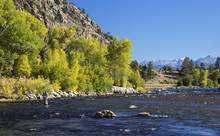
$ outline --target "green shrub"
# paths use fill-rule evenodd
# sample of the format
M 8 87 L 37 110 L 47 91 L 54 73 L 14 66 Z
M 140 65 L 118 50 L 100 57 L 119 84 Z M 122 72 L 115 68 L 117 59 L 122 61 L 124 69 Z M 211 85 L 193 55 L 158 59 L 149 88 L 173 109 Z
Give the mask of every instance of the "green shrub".
M 208 80 L 207 87 L 211 88 L 216 87 L 213 81 L 209 79 Z
M 192 77 L 188 75 L 189 76 L 187 76 L 182 79 L 183 86 L 191 86 L 192 84 Z
M 21 78 L 17 79 L 13 78 L 1 78 L 0 81 L 0 96 L 2 96 L 15 99 L 20 98 L 20 99 L 24 98 L 25 94 L 31 93 L 32 94 L 41 94 L 46 91 L 47 92 L 51 92 L 52 88 L 52 86 L 49 81 L 42 78 L 34 79 Z
M 178 87 L 183 86 L 183 83 L 180 79 L 177 83 L 177 85 Z
M 16 83 L 16 79 L 10 78 L 4 78 L 0 79 L 0 96 L 3 96 L 9 98 L 13 97 L 14 84 Z
M 68 9 L 69 8 L 65 7 L 64 6 L 63 11 L 65 14 L 68 13 Z

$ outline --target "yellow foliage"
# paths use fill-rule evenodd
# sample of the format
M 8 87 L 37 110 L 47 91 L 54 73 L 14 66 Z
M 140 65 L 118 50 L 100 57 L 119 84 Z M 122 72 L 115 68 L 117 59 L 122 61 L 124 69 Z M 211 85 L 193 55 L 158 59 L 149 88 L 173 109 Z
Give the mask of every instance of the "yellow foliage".
M 59 83 L 53 83 L 52 86 L 53 90 L 57 92 L 60 91 L 61 87 Z

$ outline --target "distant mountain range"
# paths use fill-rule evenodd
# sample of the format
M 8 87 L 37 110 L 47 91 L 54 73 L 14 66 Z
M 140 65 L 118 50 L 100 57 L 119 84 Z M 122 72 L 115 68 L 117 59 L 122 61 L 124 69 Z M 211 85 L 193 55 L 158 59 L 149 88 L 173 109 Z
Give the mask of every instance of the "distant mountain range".
M 185 57 L 181 58 L 172 60 L 160 60 L 152 61 L 153 63 L 153 65 L 155 69 L 159 69 L 163 67 L 164 66 L 169 66 L 175 69 L 180 69 L 182 65 L 183 61 L 186 58 Z M 198 60 L 194 60 L 194 64 L 196 65 L 200 65 L 202 62 L 206 67 L 210 67 L 209 66 L 214 64 L 217 58 L 215 57 L 209 56 L 205 56 L 207 57 L 196 59 Z M 145 65 L 147 64 L 151 61 L 144 61 L 140 64 Z

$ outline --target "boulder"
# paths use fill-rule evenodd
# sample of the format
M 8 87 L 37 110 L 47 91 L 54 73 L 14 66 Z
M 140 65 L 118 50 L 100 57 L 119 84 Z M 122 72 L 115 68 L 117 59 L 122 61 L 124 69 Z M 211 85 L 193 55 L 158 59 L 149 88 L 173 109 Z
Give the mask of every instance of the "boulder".
M 6 101 L 11 99 L 9 98 L 4 96 L 0 96 L 0 102 L 2 101 Z
M 134 89 L 132 88 L 131 88 L 130 89 L 130 93 L 133 93 L 131 94 L 136 93 L 138 92 Z
M 67 95 L 70 97 L 75 97 L 77 95 L 71 92 Z
M 66 92 L 63 92 L 63 97 L 68 97 L 70 95 Z
M 106 93 L 107 96 L 110 96 L 114 94 L 111 92 Z
M 27 94 L 26 95 L 29 100 L 36 100 L 37 98 L 38 97 L 34 94 L 29 93 Z
M 120 88 L 120 92 L 121 94 L 125 94 L 126 93 L 125 88 L 121 87 Z
M 95 116 L 93 117 L 98 118 L 113 118 L 117 116 L 113 111 L 109 110 L 104 110 L 102 111 L 96 112 Z
M 113 86 L 112 91 L 113 93 L 118 94 L 130 94 L 137 93 L 137 91 L 136 90 L 132 88 L 128 88 L 122 87 Z
M 135 109 L 139 107 L 135 105 L 134 105 L 130 105 L 129 108 L 131 109 Z
M 57 93 L 61 96 L 59 97 L 65 97 L 63 92 L 61 91 L 60 91 Z
M 79 92 L 75 92 L 73 93 L 77 96 L 81 96 L 79 94 Z
M 126 88 L 125 89 L 125 94 L 130 94 L 130 90 Z
M 8 101 L 12 99 L 4 98 L 0 98 L 0 102 Z
M 112 92 L 115 93 L 116 91 L 115 86 L 112 87 Z
M 51 94 L 51 95 L 48 96 L 48 99 L 52 99 L 59 98 L 55 96 Z
M 137 114 L 139 115 L 138 116 L 144 117 L 148 117 L 151 116 L 149 112 L 141 112 Z
M 57 98 L 60 98 L 62 96 L 60 94 L 54 91 L 52 91 L 51 94 L 52 95 Z

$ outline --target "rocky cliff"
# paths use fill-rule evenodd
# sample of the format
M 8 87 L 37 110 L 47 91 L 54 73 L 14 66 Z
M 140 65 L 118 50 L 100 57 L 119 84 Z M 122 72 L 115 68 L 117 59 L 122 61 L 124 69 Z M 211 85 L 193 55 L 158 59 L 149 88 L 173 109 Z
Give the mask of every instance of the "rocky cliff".
M 108 44 L 110 43 L 111 39 L 109 36 L 102 32 L 101 28 L 88 16 L 85 12 L 74 5 L 69 3 L 68 0 L 14 0 L 17 9 L 21 10 L 25 10 L 29 12 L 37 18 L 45 23 L 46 26 L 50 27 L 55 25 L 58 26 L 64 26 L 62 25 L 70 26 L 75 25 L 77 28 L 77 35 L 82 36 L 84 36 L 88 38 L 96 38 L 100 40 L 102 42 Z

